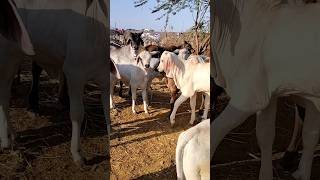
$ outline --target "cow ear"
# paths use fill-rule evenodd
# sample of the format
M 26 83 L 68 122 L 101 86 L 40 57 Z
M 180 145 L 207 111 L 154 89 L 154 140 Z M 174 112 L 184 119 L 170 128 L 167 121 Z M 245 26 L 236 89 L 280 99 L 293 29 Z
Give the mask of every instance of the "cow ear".
M 0 3 L 0 34 L 7 39 L 16 42 L 26 54 L 31 55 L 35 55 L 34 50 L 28 33 L 24 25 L 15 5 L 12 1 L 13 0 L 1 0 Z

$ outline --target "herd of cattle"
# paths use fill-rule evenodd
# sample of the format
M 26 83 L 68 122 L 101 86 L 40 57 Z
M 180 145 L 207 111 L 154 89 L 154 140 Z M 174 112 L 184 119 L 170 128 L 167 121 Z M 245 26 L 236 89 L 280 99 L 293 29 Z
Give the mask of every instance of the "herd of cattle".
M 204 109 L 203 119 L 207 119 L 209 107 L 210 85 L 210 67 L 209 58 L 204 56 L 192 55 L 192 48 L 186 41 L 182 46 L 172 47 L 163 47 L 152 45 L 144 47 L 143 42 L 139 33 L 126 32 L 124 46 L 110 45 L 110 57 L 108 57 L 108 47 L 106 47 L 109 29 L 108 18 L 109 6 L 106 0 L 71 0 L 67 2 L 61 1 L 48 1 L 44 4 L 42 0 L 27 1 L 19 0 L 2 0 L 0 4 L 0 127 L 1 148 L 9 148 L 14 142 L 14 131 L 10 128 L 9 114 L 11 86 L 15 76 L 27 55 L 32 57 L 32 86 L 29 98 L 29 110 L 35 113 L 39 112 L 39 77 L 43 68 L 51 76 L 60 79 L 60 99 L 64 105 L 69 106 L 72 125 L 72 133 L 70 150 L 75 163 L 82 165 L 83 161 L 80 145 L 80 132 L 84 114 L 83 89 L 88 80 L 92 80 L 98 84 L 101 90 L 101 96 L 109 139 L 111 130 L 107 106 L 110 99 L 110 108 L 115 108 L 112 99 L 115 84 L 120 81 L 130 86 L 132 97 L 132 112 L 136 113 L 135 105 L 137 88 L 141 88 L 145 113 L 148 114 L 148 94 L 153 79 L 161 74 L 165 74 L 171 93 L 171 100 L 170 123 L 174 124 L 175 114 L 179 106 L 189 98 L 192 111 L 190 125 L 195 121 L 195 106 L 197 93 L 203 93 Z M 201 167 L 201 176 L 209 180 L 209 118 L 180 135 L 177 148 L 177 170 L 178 178 L 182 178 L 184 173 L 187 179 L 199 176 L 198 172 Z M 194 146 L 201 150 L 194 154 Z M 178 89 L 182 92 L 177 99 Z
M 148 95 L 151 91 L 150 87 L 153 79 L 160 76 L 165 75 L 167 86 L 170 90 L 171 94 L 170 102 L 171 106 L 170 115 L 170 122 L 173 127 L 175 115 L 179 106 L 188 99 L 190 98 L 191 115 L 190 124 L 192 125 L 195 120 L 195 113 L 197 93 L 202 93 L 204 98 L 202 102 L 201 109 L 204 105 L 203 117 L 204 121 L 180 135 L 176 151 L 177 173 L 178 178 L 183 178 L 183 174 L 189 179 L 199 178 L 210 179 L 209 156 L 209 144 L 210 146 L 209 134 L 210 120 L 207 119 L 210 103 L 210 58 L 203 55 L 193 55 L 193 50 L 191 45 L 186 42 L 179 46 L 164 47 L 156 45 L 148 45 L 144 46 L 144 42 L 141 37 L 141 33 L 125 31 L 123 46 L 116 44 L 110 44 L 110 54 L 111 62 L 114 63 L 121 78 L 116 77 L 110 73 L 110 107 L 115 109 L 112 99 L 115 84 L 120 81 L 128 85 L 131 93 L 132 101 L 132 112 L 136 114 L 135 104 L 136 100 L 137 89 L 140 88 L 142 92 L 143 105 L 145 114 L 149 116 L 148 107 L 149 103 L 148 99 Z M 178 91 L 181 90 L 181 95 L 177 99 Z M 194 152 L 196 146 L 197 153 Z M 198 173 L 201 168 L 201 174 Z M 194 162 L 197 158 L 197 163 Z

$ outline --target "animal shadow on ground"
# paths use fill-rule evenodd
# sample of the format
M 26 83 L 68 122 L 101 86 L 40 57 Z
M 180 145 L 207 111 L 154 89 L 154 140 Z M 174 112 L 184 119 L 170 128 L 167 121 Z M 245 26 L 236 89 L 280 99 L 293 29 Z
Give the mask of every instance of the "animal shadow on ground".
M 192 127 L 189 123 L 191 113 L 188 113 L 183 115 L 179 115 L 179 113 L 184 112 L 190 109 L 189 101 L 188 100 L 183 104 L 179 108 L 176 117 L 176 121 L 174 126 L 172 128 L 169 119 L 169 111 L 170 107 L 169 103 L 166 103 L 165 101 L 169 101 L 169 97 L 162 97 L 161 92 L 154 90 L 153 98 L 162 101 L 160 102 L 164 101 L 163 103 L 151 103 L 149 108 L 149 112 L 152 116 L 143 115 L 142 114 L 143 118 L 122 122 L 111 123 L 113 124 L 111 125 L 115 130 L 117 132 L 111 135 L 111 140 L 116 138 L 119 140 L 127 136 L 130 136 L 142 134 L 148 134 L 149 131 L 153 131 L 158 133 L 150 135 L 144 136 L 140 138 L 135 138 L 137 139 L 127 141 L 111 146 L 112 147 L 128 144 L 141 141 L 159 136 L 161 136 L 181 131 L 186 129 Z M 117 107 L 128 107 L 128 100 L 116 104 Z M 141 99 L 137 98 L 137 104 L 141 104 Z M 200 121 L 198 117 L 193 126 Z M 202 101 L 199 97 L 197 104 L 198 104 Z M 154 113 L 157 113 L 157 115 L 153 116 Z M 136 115 L 131 114 L 135 117 Z
M 173 164 L 173 166 L 171 166 L 160 171 L 148 174 L 135 178 L 135 180 L 154 180 L 158 179 L 159 180 L 172 180 L 176 179 L 176 168 Z

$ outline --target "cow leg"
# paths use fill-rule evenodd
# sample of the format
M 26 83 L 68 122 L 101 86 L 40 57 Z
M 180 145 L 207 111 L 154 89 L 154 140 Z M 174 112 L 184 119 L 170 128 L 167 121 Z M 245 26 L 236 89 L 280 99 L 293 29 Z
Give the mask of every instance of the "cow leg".
M 15 134 L 13 130 L 10 125 L 9 116 L 9 109 L 12 84 L 14 79 L 14 77 L 18 70 L 19 66 L 22 62 L 24 55 L 21 54 L 17 52 L 17 57 L 12 59 L 6 48 L 2 49 L 0 49 L 0 57 L 1 55 L 0 62 L 0 79 L 1 77 L 0 84 L 0 144 L 0 149 L 5 148 L 9 148 L 11 144 L 12 145 L 13 145 Z M 1 43 L 0 42 L 0 46 L 3 47 Z
M 299 140 L 301 136 L 302 120 L 300 114 L 299 116 L 298 108 L 299 107 L 295 106 L 295 122 L 294 129 L 290 143 L 284 155 L 281 160 L 280 164 L 283 169 L 287 171 L 293 171 L 297 170 L 298 163 L 299 157 L 298 149 L 297 149 L 299 145 Z
M 65 107 L 69 108 L 70 104 L 70 102 L 68 92 L 68 87 L 66 82 L 66 78 L 64 74 L 62 72 L 62 76 L 61 76 L 59 84 L 60 84 L 59 93 L 59 100 L 61 104 Z
M 177 98 L 176 99 L 177 95 L 175 92 L 171 92 L 170 105 L 170 110 L 169 114 L 170 116 L 172 112 L 174 107 L 174 104 Z
M 214 79 L 210 77 L 210 79 L 211 87 L 210 85 L 211 91 L 213 94 L 211 106 L 212 106 L 211 109 L 213 110 L 212 115 L 212 116 L 214 119 L 217 115 L 217 111 L 216 107 L 218 96 L 220 96 L 222 94 L 223 90 L 223 88 L 219 87 L 214 81 Z
M 202 113 L 204 108 L 205 95 L 203 93 L 199 93 L 201 94 L 201 102 L 199 110 L 199 113 Z
M 148 108 L 148 102 L 147 89 L 146 90 L 147 87 L 143 89 L 142 92 L 143 103 L 144 107 L 144 111 L 146 115 L 149 115 Z
M 183 95 L 179 95 L 181 96 L 175 101 L 173 110 L 170 116 L 170 120 L 171 126 L 173 126 L 175 122 L 175 117 L 178 107 L 190 97 L 186 96 L 185 96 L 182 94 Z
M 110 73 L 110 109 L 116 108 L 113 102 L 113 100 L 114 88 L 117 81 L 115 76 Z
M 313 155 L 317 144 L 319 139 L 320 118 L 320 114 L 314 105 L 310 103 L 308 103 L 306 109 L 306 114 L 302 133 L 303 145 L 303 149 L 302 156 L 300 161 L 298 170 L 292 175 L 297 179 L 304 180 L 309 180 L 311 175 L 311 171 L 313 159 Z
M 136 94 L 137 88 L 135 87 L 131 87 L 132 95 L 132 110 L 133 114 L 136 114 L 135 101 L 136 103 Z
M 122 97 L 123 97 L 123 91 L 122 93 L 123 89 L 123 83 L 121 80 L 119 83 L 119 96 Z
M 10 127 L 9 116 L 9 104 L 10 100 L 12 83 L 14 78 L 14 73 L 6 72 L 7 74 L 3 75 L 4 79 L 0 81 L 0 138 L 1 144 L 0 149 L 7 148 L 11 145 L 13 145 L 15 134 L 11 126 Z M 9 70 L 13 67 L 7 67 Z M 13 71 L 11 72 L 16 72 L 12 69 Z M 6 77 L 11 77 L 9 78 Z
M 171 115 L 174 107 L 174 104 L 177 98 L 178 92 L 178 90 L 174 83 L 174 81 L 172 79 L 168 78 L 168 82 L 167 87 L 169 88 L 171 96 L 170 103 L 170 111 L 169 115 Z M 173 85 L 172 83 L 173 81 Z
M 191 119 L 189 123 L 191 124 L 189 125 L 193 125 L 193 124 L 195 120 L 195 115 L 196 103 L 197 93 L 194 93 L 194 95 L 190 97 L 190 101 L 191 113 Z
M 211 146 L 210 150 L 211 150 L 210 156 L 212 160 L 212 158 L 216 149 L 225 136 L 233 129 L 241 124 L 251 115 L 256 112 L 254 110 L 250 111 L 244 111 L 237 108 L 232 105 L 232 103 L 229 103 L 222 113 L 213 121 L 211 126 L 210 127 L 210 141 Z
M 42 70 L 42 69 L 36 62 L 32 62 L 32 84 L 31 91 L 29 95 L 29 105 L 28 110 L 32 112 L 33 113 L 38 114 L 39 112 L 39 85 L 40 77 Z
M 275 134 L 275 123 L 276 115 L 277 103 L 277 99 L 273 99 L 267 107 L 267 108 L 263 110 L 259 113 L 257 113 L 256 129 L 256 133 L 258 142 L 261 152 L 261 165 L 259 177 L 259 180 L 269 180 L 273 179 L 272 157 L 272 145 L 274 140 Z
M 206 119 L 207 119 L 208 114 L 210 106 L 210 95 L 206 94 L 205 95 L 205 100 L 204 105 L 205 107 L 202 118 L 203 120 Z
M 129 85 L 128 96 L 131 97 L 132 95 L 131 85 Z
M 151 100 L 152 102 L 153 96 L 153 92 L 151 88 L 151 85 L 152 81 L 148 81 L 147 86 L 147 94 L 150 94 L 150 100 L 148 96 L 147 106 L 148 105 L 150 105 Z
M 108 96 L 110 95 L 108 91 L 109 87 L 109 85 L 107 81 L 104 80 L 109 78 L 109 77 L 105 75 L 106 76 L 101 76 L 101 78 L 98 82 L 100 86 L 101 91 L 102 91 L 101 95 L 101 99 L 103 106 L 103 110 L 106 123 L 107 127 L 108 137 L 110 141 L 111 128 L 111 124 L 109 116 L 107 104 L 108 104 Z M 113 87 L 109 88 L 112 89 L 112 88 Z
M 10 144 L 10 141 L 8 137 L 8 131 L 9 127 L 8 124 L 9 114 L 8 116 L 9 109 L 10 89 L 7 87 L 0 87 L 0 132 L 1 148 L 9 148 Z
M 299 132 L 301 128 L 302 119 L 300 117 L 298 113 L 297 107 L 295 105 L 295 122 L 294 129 L 291 141 L 287 149 L 287 151 L 292 152 L 297 150 L 296 147 L 297 147 L 296 145 L 299 133 Z
M 68 92 L 70 96 L 70 117 L 72 124 L 72 130 L 71 145 L 70 149 L 72 154 L 73 160 L 81 166 L 83 162 L 83 158 L 80 154 L 80 137 L 81 127 L 84 117 L 84 108 L 83 99 L 84 81 L 80 80 L 82 79 L 76 75 L 70 75 L 66 74 L 68 86 Z
M 107 127 L 107 130 L 109 139 L 110 141 L 111 129 L 111 122 L 109 116 L 109 114 L 107 108 L 108 108 L 107 105 L 108 101 L 107 103 L 108 99 L 108 86 L 104 86 L 104 89 L 102 89 L 101 100 L 102 98 L 103 110 L 105 119 Z

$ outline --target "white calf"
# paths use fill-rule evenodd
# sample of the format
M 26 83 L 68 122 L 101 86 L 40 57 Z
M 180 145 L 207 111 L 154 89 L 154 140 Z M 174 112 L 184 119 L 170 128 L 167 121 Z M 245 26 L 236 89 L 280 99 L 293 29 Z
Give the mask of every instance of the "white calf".
M 123 82 L 128 83 L 130 84 L 132 93 L 132 110 L 134 114 L 136 113 L 135 106 L 136 96 L 136 92 L 138 88 L 142 89 L 142 95 L 144 107 L 144 112 L 149 115 L 147 108 L 147 91 L 148 79 L 148 75 L 152 69 L 150 69 L 150 63 L 151 55 L 148 51 L 143 51 L 139 53 L 139 54 L 136 58 L 132 59 L 122 58 L 124 59 L 119 59 L 116 63 L 116 65 L 120 73 L 121 79 Z M 114 85 L 115 87 L 116 80 L 111 80 L 110 89 L 110 108 L 114 108 L 114 105 L 112 100 Z
M 173 110 L 170 116 L 170 122 L 173 126 L 175 122 L 174 120 L 176 112 L 179 106 L 190 97 L 190 104 L 192 112 L 191 117 L 190 124 L 193 124 L 195 119 L 196 92 L 202 92 L 206 93 L 205 104 L 205 110 L 202 118 L 206 120 L 210 103 L 210 63 L 198 63 L 198 61 L 193 59 L 193 56 L 188 58 L 186 62 L 179 60 L 178 56 L 171 52 L 165 51 L 161 56 L 159 65 L 158 69 L 160 72 L 164 71 L 168 77 L 173 78 L 177 88 L 181 90 L 181 96 L 175 101 Z
M 191 180 L 210 180 L 210 119 L 206 119 L 201 122 L 195 126 L 181 133 L 179 136 L 176 149 L 176 163 L 177 179 L 180 180 L 184 179 Z

